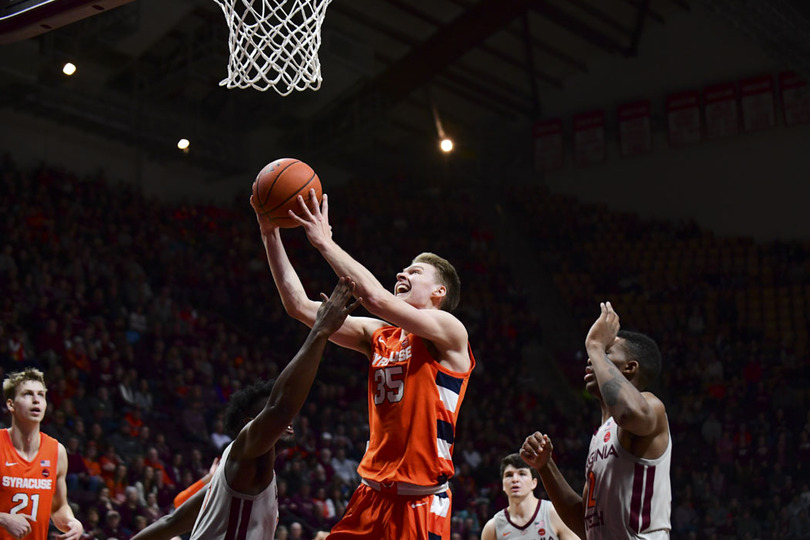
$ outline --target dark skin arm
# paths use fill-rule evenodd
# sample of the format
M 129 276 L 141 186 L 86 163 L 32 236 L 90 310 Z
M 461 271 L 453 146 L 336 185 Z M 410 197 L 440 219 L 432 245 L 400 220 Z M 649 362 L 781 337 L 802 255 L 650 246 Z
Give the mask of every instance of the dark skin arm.
M 248 494 L 259 494 L 273 478 L 273 456 L 267 456 L 272 452 L 277 441 L 291 423 L 306 399 L 318 369 L 326 343 L 332 334 L 339 329 L 347 317 L 359 304 L 359 300 L 347 305 L 354 292 L 354 283 L 349 277 L 341 277 L 331 297 L 321 294 L 323 302 L 318 309 L 315 321 L 301 349 L 280 374 L 263 410 L 244 427 L 233 443 L 227 461 L 224 465 L 226 477 L 230 486 L 237 491 Z
M 204 489 L 197 492 L 175 510 L 173 513 L 165 515 L 135 535 L 131 540 L 166 540 L 190 532 L 193 527 L 203 502 L 207 490 Z
M 340 279 L 330 298 L 322 294 L 323 303 L 319 308 L 316 319 L 308 336 L 298 353 L 284 369 L 278 378 L 263 410 L 244 427 L 233 444 L 225 466 L 225 472 L 228 483 L 232 488 L 243 493 L 255 494 L 263 490 L 273 478 L 274 445 L 303 405 L 318 369 L 325 345 L 330 336 L 343 322 L 348 314 L 355 309 L 359 301 L 346 305 L 352 297 L 354 284 L 349 277 Z M 166 540 L 191 531 L 202 506 L 207 490 L 203 489 L 197 492 L 171 514 L 163 517 L 132 538 L 139 540 Z
M 559 516 L 568 528 L 581 538 L 586 538 L 584 516 L 583 495 L 577 493 L 564 478 L 552 458 L 553 445 L 548 435 L 536 432 L 525 439 L 520 451 L 520 455 L 526 463 L 537 470 L 540 475 L 544 488 Z
M 653 458 L 659 457 L 664 451 L 668 443 L 668 429 L 664 404 L 653 394 L 648 392 L 641 392 L 631 380 L 639 378 L 639 365 L 637 361 L 628 357 L 617 334 L 620 328 L 620 321 L 610 302 L 600 304 L 601 313 L 591 328 L 586 339 L 586 347 L 592 369 L 598 384 L 603 414 L 603 421 L 612 416 L 619 427 L 619 439 L 623 447 L 638 457 Z

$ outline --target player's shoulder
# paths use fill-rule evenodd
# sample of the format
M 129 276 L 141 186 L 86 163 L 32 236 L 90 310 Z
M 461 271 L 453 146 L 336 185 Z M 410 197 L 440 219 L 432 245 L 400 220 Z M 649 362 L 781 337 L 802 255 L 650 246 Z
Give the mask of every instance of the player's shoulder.
M 445 333 L 454 336 L 455 340 L 466 345 L 468 338 L 468 332 L 466 327 L 462 321 L 453 313 L 439 309 L 425 309 L 420 311 L 431 317 L 434 323 L 443 327 Z
M 497 538 L 496 521 L 498 514 L 497 512 L 491 519 L 489 519 L 482 529 L 481 536 L 481 540 L 493 540 Z

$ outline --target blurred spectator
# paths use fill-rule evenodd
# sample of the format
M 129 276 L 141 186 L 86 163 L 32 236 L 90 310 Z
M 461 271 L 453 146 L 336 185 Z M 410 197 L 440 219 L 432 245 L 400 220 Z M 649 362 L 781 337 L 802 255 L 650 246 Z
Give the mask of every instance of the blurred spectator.
M 220 453 L 233 439 L 228 435 L 224 433 L 224 421 L 220 418 L 215 418 L 212 431 L 210 435 L 211 442 L 216 450 Z
M 84 518 L 82 521 L 84 528 L 84 532 L 81 538 L 87 540 L 98 539 L 100 540 L 105 538 L 101 525 L 101 520 L 98 509 L 92 506 L 86 509 L 84 513 Z
M 331 463 L 336 475 L 345 485 L 356 486 L 359 482 L 359 477 L 356 471 L 359 464 L 358 462 L 348 457 L 347 456 L 345 448 L 341 446 L 337 448 L 336 454 Z
M 67 441 L 66 447 L 68 463 L 66 479 L 68 492 L 73 492 L 78 491 L 80 486 L 94 493 L 97 492 L 101 483 L 100 470 L 95 475 L 88 469 L 86 461 L 79 451 L 79 439 L 76 437 L 70 437 Z
M 121 521 L 121 516 L 117 510 L 110 510 L 105 516 L 101 530 L 104 537 L 108 539 L 127 540 L 131 537 L 131 531 L 123 527 Z

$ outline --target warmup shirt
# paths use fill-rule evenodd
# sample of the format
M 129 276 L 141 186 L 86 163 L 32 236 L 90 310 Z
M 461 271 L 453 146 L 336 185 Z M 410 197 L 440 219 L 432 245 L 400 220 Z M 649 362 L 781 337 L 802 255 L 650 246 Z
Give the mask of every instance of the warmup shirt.
M 651 540 L 669 538 L 671 523 L 670 519 L 671 499 L 670 466 L 672 450 L 671 434 L 665 452 L 658 459 L 644 459 L 633 456 L 622 447 L 618 439 L 618 426 L 611 416 L 600 428 L 591 439 L 586 469 L 587 496 L 584 502 L 587 539 L 612 540 L 619 538 Z
M 47 540 L 52 504 L 52 499 L 56 489 L 59 441 L 44 433 L 40 433 L 40 445 L 38 454 L 30 461 L 24 460 L 13 446 L 8 429 L 2 429 L 0 433 L 0 474 L 0 511 L 12 514 L 22 515 L 28 518 L 32 529 L 31 533 L 24 538 L 28 540 Z M 0 540 L 15 539 L 4 528 L 0 527 Z

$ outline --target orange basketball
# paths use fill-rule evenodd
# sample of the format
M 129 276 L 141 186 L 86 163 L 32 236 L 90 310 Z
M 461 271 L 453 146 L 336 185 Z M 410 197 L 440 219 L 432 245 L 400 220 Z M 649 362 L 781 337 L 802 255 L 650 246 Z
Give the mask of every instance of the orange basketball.
M 300 207 L 296 196 L 300 194 L 309 203 L 309 190 L 314 188 L 319 204 L 322 198 L 322 187 L 318 176 L 310 166 L 300 160 L 292 158 L 281 158 L 273 161 L 265 166 L 259 173 L 253 185 L 253 197 L 260 214 L 267 216 L 281 228 L 293 228 L 300 225 L 288 216 L 288 209 L 300 215 Z

